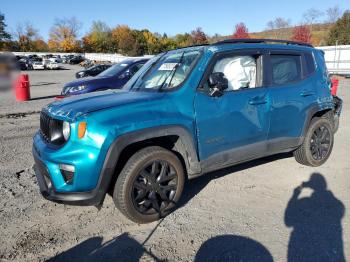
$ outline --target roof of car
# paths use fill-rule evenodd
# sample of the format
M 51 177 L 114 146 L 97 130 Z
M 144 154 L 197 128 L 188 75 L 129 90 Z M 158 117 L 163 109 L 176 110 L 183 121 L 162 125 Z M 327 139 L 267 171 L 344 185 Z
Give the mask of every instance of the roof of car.
M 194 45 L 176 49 L 174 50 L 189 49 L 195 49 L 206 48 L 212 51 L 224 50 L 228 50 L 238 48 L 242 49 L 242 45 L 245 48 L 271 48 L 271 47 L 283 49 L 291 49 L 289 48 L 298 49 L 306 49 L 315 48 L 311 44 L 300 42 L 288 40 L 274 39 L 225 39 L 227 40 L 220 41 L 212 44 L 208 44 Z
M 214 43 L 213 45 L 232 44 L 240 44 L 245 43 L 245 44 L 249 43 L 258 44 L 269 44 L 275 43 L 279 44 L 294 45 L 301 46 L 314 47 L 310 44 L 301 42 L 289 40 L 275 39 L 247 39 L 241 38 L 243 39 L 228 39 Z

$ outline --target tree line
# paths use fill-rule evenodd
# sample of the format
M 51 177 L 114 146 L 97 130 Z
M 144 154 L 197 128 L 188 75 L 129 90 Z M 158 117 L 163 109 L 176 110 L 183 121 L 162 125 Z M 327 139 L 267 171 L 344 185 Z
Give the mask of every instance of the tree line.
M 8 33 L 4 14 L 0 13 L 0 50 L 5 51 L 16 51 L 33 52 L 37 51 L 66 52 L 80 52 L 115 53 L 131 56 L 137 56 L 147 54 L 156 54 L 168 50 L 181 47 L 211 43 L 228 38 L 254 38 L 258 37 L 260 33 L 249 33 L 247 26 L 243 23 L 238 23 L 235 27 L 234 31 L 231 36 L 223 36 L 216 34 L 210 37 L 199 27 L 188 33 L 180 34 L 170 37 L 165 34 L 153 33 L 147 29 L 139 30 L 133 29 L 126 25 L 119 25 L 113 28 L 101 21 L 94 21 L 89 31 L 79 39 L 80 31 L 83 25 L 75 17 L 69 18 L 55 19 L 54 23 L 50 29 L 48 41 L 44 41 L 39 32 L 31 23 L 27 22 L 18 24 L 14 32 Z M 291 20 L 279 17 L 267 22 L 266 29 L 263 36 L 276 39 L 289 39 L 318 45 L 323 44 L 331 45 L 338 44 L 350 44 L 350 11 L 343 12 L 336 6 L 327 9 L 325 12 L 313 8 L 308 10 L 304 13 L 302 22 L 292 27 Z M 324 24 L 329 28 L 323 43 L 315 42 L 317 39 L 317 33 L 315 29 L 320 24 Z M 325 20 L 320 19 L 325 16 Z

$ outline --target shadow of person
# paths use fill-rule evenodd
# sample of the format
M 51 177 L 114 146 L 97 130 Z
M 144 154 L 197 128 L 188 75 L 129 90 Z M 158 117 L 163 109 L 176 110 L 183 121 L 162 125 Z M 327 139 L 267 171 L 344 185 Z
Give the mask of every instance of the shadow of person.
M 289 201 L 285 213 L 285 225 L 293 228 L 290 238 L 288 248 L 288 261 L 345 261 L 343 249 L 342 232 L 341 220 L 344 214 L 345 208 L 341 201 L 336 198 L 331 191 L 327 190 L 327 184 L 325 179 L 320 173 L 313 173 L 308 181 L 302 183 L 302 185 L 294 189 L 293 195 Z M 310 197 L 298 198 L 303 188 L 311 188 L 313 192 Z
M 253 261 L 268 262 L 272 262 L 273 258 L 267 249 L 261 244 L 254 240 L 250 239 L 246 237 L 233 235 L 224 235 L 211 238 L 202 244 L 196 255 L 194 260 L 195 262 L 210 261 L 216 261 L 220 262 L 223 261 L 242 262 L 240 261 L 248 262 Z
M 46 261 L 55 262 L 63 261 L 66 262 L 82 262 L 80 261 L 89 262 L 102 261 L 106 262 L 113 261 L 139 261 L 141 257 L 145 254 L 147 254 L 147 257 L 151 257 L 153 261 L 161 261 L 150 252 L 145 249 L 143 245 L 131 237 L 126 233 L 125 233 L 107 242 L 102 244 L 103 238 L 101 237 L 92 237 L 73 247 L 68 250 L 63 252 Z

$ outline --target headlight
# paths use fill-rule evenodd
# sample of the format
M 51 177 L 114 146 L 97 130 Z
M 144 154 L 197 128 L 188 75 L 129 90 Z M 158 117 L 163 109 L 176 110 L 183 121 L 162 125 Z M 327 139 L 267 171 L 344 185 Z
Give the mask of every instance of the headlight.
M 87 85 L 78 85 L 80 86 L 71 87 L 69 90 L 69 92 L 76 92 L 81 91 L 87 88 Z
M 62 126 L 62 130 L 63 136 L 66 142 L 69 138 L 70 136 L 70 126 L 69 122 L 64 121 Z

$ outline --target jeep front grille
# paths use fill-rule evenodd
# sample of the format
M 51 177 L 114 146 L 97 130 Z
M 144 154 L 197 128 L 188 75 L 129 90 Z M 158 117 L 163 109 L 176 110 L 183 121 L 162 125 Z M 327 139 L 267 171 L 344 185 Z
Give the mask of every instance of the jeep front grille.
M 40 117 L 40 132 L 43 138 L 48 142 L 50 142 L 51 139 L 50 134 L 50 123 L 52 119 L 50 116 L 43 112 L 41 112 Z

